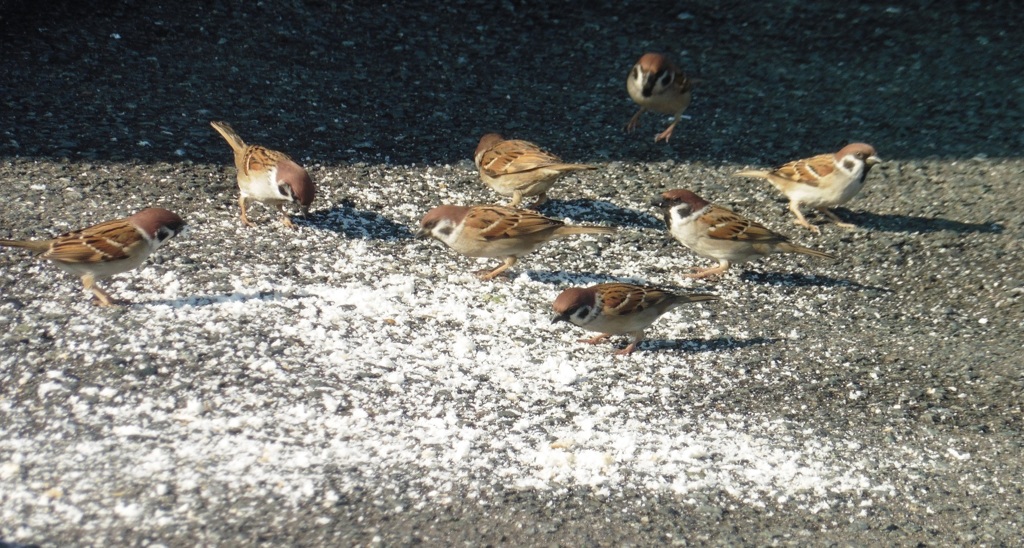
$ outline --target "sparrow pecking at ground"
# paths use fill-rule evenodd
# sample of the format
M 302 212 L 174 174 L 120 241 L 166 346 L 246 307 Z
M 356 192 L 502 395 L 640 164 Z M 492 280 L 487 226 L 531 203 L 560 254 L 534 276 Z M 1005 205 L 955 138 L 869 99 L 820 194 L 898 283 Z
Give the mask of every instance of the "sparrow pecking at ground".
M 683 113 L 691 102 L 693 83 L 667 56 L 656 53 L 645 53 L 636 63 L 630 71 L 627 81 L 627 90 L 630 96 L 641 108 L 629 121 L 625 128 L 628 133 L 634 131 L 641 115 L 648 110 L 663 114 L 675 116 L 673 122 L 661 133 L 655 137 L 655 142 L 663 140 L 667 142 L 671 136 Z
M 254 226 L 247 216 L 247 206 L 249 201 L 258 201 L 271 206 L 277 206 L 281 213 L 283 224 L 291 229 L 296 227 L 285 210 L 285 205 L 293 203 L 298 204 L 303 215 L 306 215 L 315 195 L 315 187 L 306 170 L 295 162 L 286 154 L 257 145 L 248 145 L 228 123 L 220 121 L 212 121 L 211 126 L 223 136 L 233 150 L 237 174 L 237 180 L 240 191 L 239 204 L 241 212 L 240 217 L 243 223 L 248 226 Z
M 561 321 L 570 322 L 587 330 L 601 333 L 595 337 L 577 341 L 595 345 L 613 335 L 628 334 L 631 338 L 630 343 L 622 350 L 617 351 L 615 355 L 627 355 L 633 352 L 638 344 L 644 337 L 644 330 L 665 313 L 681 305 L 696 302 L 719 300 L 718 296 L 710 294 L 674 294 L 663 290 L 625 283 L 604 283 L 585 288 L 568 288 L 558 295 L 553 304 L 555 314 L 552 323 Z
M 471 257 L 504 258 L 504 263 L 493 270 L 477 272 L 483 280 L 493 279 L 517 262 L 518 258 L 531 252 L 551 240 L 577 234 L 608 234 L 616 232 L 616 228 L 597 226 L 569 226 L 558 220 L 548 218 L 532 211 L 489 205 L 470 207 L 451 205 L 442 205 L 431 210 L 422 218 L 416 238 L 433 237 L 458 252 Z
M 851 228 L 856 225 L 844 222 L 828 208 L 848 203 L 861 189 L 871 167 L 880 162 L 873 147 L 864 143 L 851 143 L 834 154 L 824 154 L 805 159 L 793 161 L 771 171 L 749 170 L 738 172 L 734 176 L 762 178 L 767 180 L 789 199 L 789 208 L 797 218 L 796 223 L 817 233 L 821 230 L 807 221 L 799 209 L 801 204 L 816 208 L 840 227 Z
M 141 265 L 147 257 L 184 229 L 186 224 L 179 216 L 170 211 L 160 208 L 147 208 L 129 217 L 110 221 L 69 233 L 47 240 L 0 240 L 0 246 L 25 248 L 38 253 L 40 258 L 51 261 L 62 270 L 80 276 L 85 288 L 93 292 L 101 306 L 109 306 L 115 303 L 110 296 L 97 285 L 97 280 L 134 269 Z
M 505 140 L 500 134 L 490 133 L 482 137 L 474 153 L 474 160 L 483 182 L 500 195 L 513 198 L 508 207 L 518 207 L 524 197 L 538 196 L 536 200 L 529 208 L 534 209 L 543 204 L 547 199 L 547 193 L 559 178 L 574 171 L 598 169 L 593 165 L 563 163 L 560 158 L 542 149 L 532 142 L 521 140 Z
M 698 255 L 719 261 L 719 266 L 706 269 L 699 269 L 687 277 L 700 278 L 722 274 L 733 264 L 738 264 L 776 253 L 799 253 L 827 259 L 835 259 L 832 255 L 790 243 L 787 237 L 772 231 L 760 224 L 719 206 L 710 203 L 688 190 L 674 189 L 663 193 L 652 201 L 652 205 L 662 208 L 668 230 L 675 239 Z

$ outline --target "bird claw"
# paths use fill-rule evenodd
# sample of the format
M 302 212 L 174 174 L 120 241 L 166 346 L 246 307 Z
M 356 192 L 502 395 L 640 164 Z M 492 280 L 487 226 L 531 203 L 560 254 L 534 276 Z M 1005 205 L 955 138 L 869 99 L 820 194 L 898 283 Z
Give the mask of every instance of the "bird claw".
M 794 220 L 794 224 L 805 227 L 811 231 L 816 234 L 820 234 L 821 232 L 820 228 L 806 221 Z

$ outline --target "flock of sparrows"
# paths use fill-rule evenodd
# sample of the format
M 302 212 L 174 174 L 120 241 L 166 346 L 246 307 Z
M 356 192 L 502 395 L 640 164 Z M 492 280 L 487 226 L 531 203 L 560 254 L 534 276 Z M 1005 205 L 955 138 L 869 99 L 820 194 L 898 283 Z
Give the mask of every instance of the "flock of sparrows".
M 615 228 L 599 226 L 573 226 L 537 213 L 552 186 L 566 173 L 597 169 L 590 165 L 566 163 L 529 141 L 507 140 L 493 132 L 482 137 L 473 157 L 482 181 L 500 195 L 512 198 L 508 206 L 490 205 L 471 206 L 443 205 L 431 209 L 421 220 L 417 238 L 431 237 L 466 256 L 503 259 L 498 267 L 478 273 L 485 280 L 493 279 L 548 241 L 577 234 L 611 234 Z M 85 288 L 93 292 L 101 306 L 115 303 L 96 281 L 140 266 L 146 258 L 187 226 L 181 217 L 165 209 L 149 207 L 133 215 L 72 232 L 47 240 L 0 240 L 0 246 L 28 248 L 64 270 L 80 276 Z M 698 270 L 688 277 L 705 277 L 722 274 L 731 266 L 775 253 L 800 253 L 831 260 L 832 255 L 788 242 L 786 237 L 725 208 L 710 203 L 688 190 L 674 189 L 657 196 L 651 204 L 662 209 L 670 235 L 699 256 L 718 261 L 715 267 Z M 712 294 L 676 294 L 656 288 L 617 282 L 565 289 L 554 301 L 554 322 L 565 321 L 600 334 L 580 341 L 595 344 L 613 335 L 628 334 L 630 343 L 616 354 L 630 354 L 644 337 L 644 330 L 669 310 L 686 303 L 718 300 Z M 794 161 L 770 171 L 741 171 L 736 176 L 765 178 L 787 197 L 798 224 L 818 233 L 799 210 L 802 205 L 814 207 L 840 226 L 849 227 L 828 209 L 848 202 L 861 189 L 870 168 L 879 161 L 872 146 L 855 142 L 835 153 Z M 246 208 L 252 200 L 280 209 L 283 225 L 295 228 L 286 208 L 298 206 L 304 215 L 315 198 L 315 187 L 306 170 L 285 154 L 257 145 L 249 145 L 225 122 L 214 121 L 210 124 L 230 144 L 236 165 L 241 222 L 251 227 Z M 648 110 L 675 117 L 672 122 L 654 141 L 668 141 L 691 100 L 693 82 L 665 55 L 647 52 L 631 68 L 627 81 L 627 93 L 641 108 L 626 124 L 626 132 L 634 131 L 642 114 Z M 535 198 L 529 209 L 519 208 L 524 198 Z

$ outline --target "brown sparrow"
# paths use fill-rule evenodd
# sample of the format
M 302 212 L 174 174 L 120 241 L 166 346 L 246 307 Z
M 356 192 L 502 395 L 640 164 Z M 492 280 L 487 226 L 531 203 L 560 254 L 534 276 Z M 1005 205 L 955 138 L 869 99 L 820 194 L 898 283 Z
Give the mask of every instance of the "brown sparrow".
M 295 162 L 286 154 L 257 145 L 247 145 L 227 122 L 212 121 L 211 126 L 220 133 L 232 148 L 237 170 L 237 180 L 240 191 L 239 203 L 242 222 L 249 226 L 254 226 L 247 216 L 247 205 L 250 200 L 262 202 L 272 206 L 277 206 L 282 215 L 282 222 L 286 227 L 296 228 L 285 210 L 285 204 L 297 203 L 303 215 L 307 214 L 315 195 L 315 187 L 306 170 Z
M 516 263 L 520 256 L 528 254 L 550 240 L 576 234 L 607 234 L 616 232 L 615 228 L 596 226 L 569 226 L 558 220 L 548 218 L 532 211 L 489 205 L 470 207 L 444 205 L 431 209 L 422 219 L 416 238 L 433 237 L 460 253 L 472 257 L 504 257 L 504 263 L 493 270 L 478 272 L 484 280 L 492 279 Z
M 801 204 L 813 207 L 824 214 L 840 227 L 851 228 L 856 225 L 844 222 L 828 208 L 844 204 L 851 200 L 862 188 L 870 168 L 881 161 L 873 147 L 863 143 L 851 143 L 834 154 L 824 154 L 788 163 L 772 171 L 749 170 L 738 172 L 734 176 L 765 178 L 790 200 L 789 208 L 797 217 L 796 223 L 819 234 L 819 228 L 809 223 L 799 209 Z
M 775 253 L 800 253 L 833 260 L 834 256 L 812 249 L 789 243 L 787 237 L 772 231 L 760 224 L 722 207 L 711 204 L 687 189 L 670 190 L 655 198 L 653 205 L 663 208 L 665 221 L 670 233 L 675 239 L 698 255 L 720 261 L 718 267 L 699 269 L 688 277 L 699 278 L 722 274 L 734 263 L 738 264 Z
M 483 182 L 500 195 L 513 197 L 508 207 L 518 207 L 524 197 L 537 196 L 536 200 L 529 208 L 537 208 L 547 200 L 547 192 L 562 175 L 574 171 L 597 169 L 596 166 L 564 163 L 556 156 L 542 149 L 532 142 L 521 140 L 506 140 L 499 134 L 490 133 L 482 137 L 474 154 L 474 160 Z
M 657 53 L 645 53 L 636 63 L 631 70 L 627 82 L 627 89 L 630 96 L 642 108 L 628 121 L 625 130 L 630 133 L 636 128 L 640 115 L 649 110 L 668 115 L 674 115 L 674 121 L 661 133 L 655 137 L 655 142 L 663 140 L 668 141 L 686 108 L 690 104 L 693 84 L 677 66 L 667 56 Z
M 110 221 L 69 233 L 47 240 L 0 240 L 0 246 L 25 248 L 39 253 L 40 258 L 49 260 L 64 271 L 80 276 L 85 288 L 93 292 L 102 307 L 114 304 L 110 296 L 96 284 L 96 280 L 137 268 L 152 253 L 185 228 L 186 224 L 179 216 L 165 209 L 157 208 L 147 208 L 129 217 Z
M 631 337 L 630 344 L 614 354 L 627 355 L 633 352 L 638 344 L 644 337 L 644 330 L 661 316 L 676 307 L 687 303 L 719 300 L 718 296 L 710 294 L 674 294 L 663 290 L 625 283 L 604 283 L 585 288 L 569 288 L 560 293 L 553 303 L 555 314 L 552 323 L 563 321 L 572 323 L 587 330 L 602 333 L 595 337 L 577 341 L 595 345 L 612 335 L 627 334 Z

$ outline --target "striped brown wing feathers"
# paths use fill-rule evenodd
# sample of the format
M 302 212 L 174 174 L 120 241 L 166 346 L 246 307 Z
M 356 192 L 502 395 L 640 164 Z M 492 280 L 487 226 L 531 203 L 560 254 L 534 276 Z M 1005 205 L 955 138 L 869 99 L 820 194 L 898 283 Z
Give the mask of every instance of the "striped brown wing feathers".
M 713 239 L 742 241 L 760 243 L 772 243 L 786 241 L 786 237 L 772 231 L 760 224 L 721 207 L 712 207 L 704 216 L 704 220 L 709 224 L 707 235 Z
M 531 142 L 520 140 L 507 140 L 499 143 L 485 152 L 481 158 L 480 167 L 486 174 L 492 177 L 530 171 L 561 163 L 558 157 L 540 148 Z
M 622 283 L 611 283 L 602 292 L 603 301 L 602 306 L 605 314 L 618 316 L 640 312 L 652 306 L 656 307 L 661 304 L 676 298 L 673 294 L 657 289 Z
M 834 154 L 822 154 L 811 158 L 790 162 L 780 167 L 770 174 L 791 181 L 812 186 L 819 186 L 818 180 L 832 173 L 835 169 Z
M 551 219 L 530 211 L 496 206 L 479 206 L 472 209 L 467 215 L 465 219 L 466 226 L 480 229 L 480 237 L 484 240 L 492 240 L 521 237 L 542 232 L 550 231 L 565 224 L 560 221 Z
M 94 263 L 121 260 L 129 257 L 132 250 L 140 245 L 145 245 L 145 241 L 135 228 L 122 219 L 103 223 L 78 231 L 65 234 L 55 239 L 48 250 L 41 257 L 68 263 Z
M 676 86 L 680 93 L 685 93 L 693 90 L 695 81 L 688 78 L 678 67 L 675 71 L 675 80 L 674 85 Z
M 265 172 L 275 167 L 282 161 L 292 161 L 290 157 L 283 153 L 257 145 L 253 145 L 246 148 L 241 166 L 244 174 L 258 173 Z

